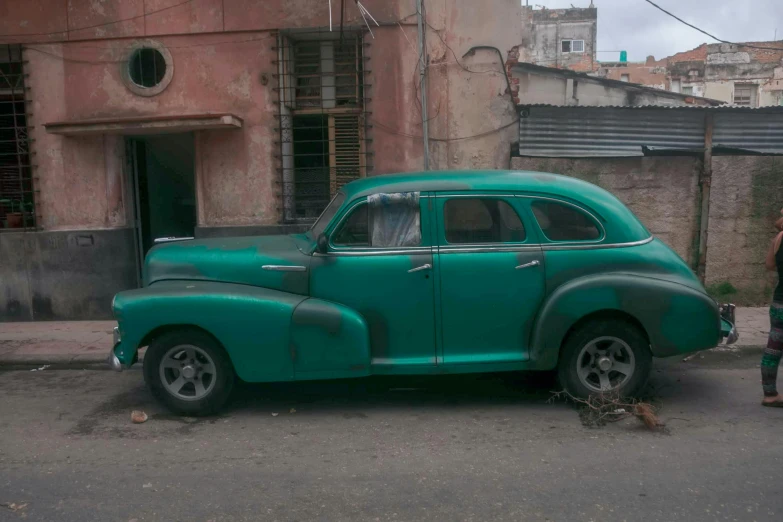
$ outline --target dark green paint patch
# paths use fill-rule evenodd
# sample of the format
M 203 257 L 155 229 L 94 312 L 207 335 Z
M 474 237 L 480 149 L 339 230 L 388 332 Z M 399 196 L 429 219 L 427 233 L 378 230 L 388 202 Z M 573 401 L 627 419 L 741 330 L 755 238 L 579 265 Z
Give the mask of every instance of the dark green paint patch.
M 330 335 L 335 336 L 340 333 L 342 322 L 342 311 L 336 306 L 324 301 L 313 299 L 308 299 L 298 306 L 294 312 L 293 317 L 293 321 L 294 325 L 303 326 L 314 326 L 325 331 Z

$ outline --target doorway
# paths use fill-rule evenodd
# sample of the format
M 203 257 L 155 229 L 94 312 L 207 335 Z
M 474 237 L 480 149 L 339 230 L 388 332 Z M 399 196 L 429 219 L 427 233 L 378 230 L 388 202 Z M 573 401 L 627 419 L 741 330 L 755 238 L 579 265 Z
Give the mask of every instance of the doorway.
M 136 231 L 137 245 L 141 267 L 145 255 L 154 244 L 155 239 L 165 237 L 193 237 L 197 221 L 196 212 L 194 133 L 131 137 L 126 139 L 126 148 L 134 201 L 134 219 Z

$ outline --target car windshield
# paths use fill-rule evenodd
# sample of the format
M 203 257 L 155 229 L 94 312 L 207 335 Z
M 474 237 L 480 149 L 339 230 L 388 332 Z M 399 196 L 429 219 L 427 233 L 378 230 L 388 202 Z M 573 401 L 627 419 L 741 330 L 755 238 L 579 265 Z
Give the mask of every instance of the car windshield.
M 310 232 L 313 238 L 317 239 L 320 234 L 324 232 L 326 228 L 345 200 L 345 194 L 342 192 L 338 192 L 311 228 Z

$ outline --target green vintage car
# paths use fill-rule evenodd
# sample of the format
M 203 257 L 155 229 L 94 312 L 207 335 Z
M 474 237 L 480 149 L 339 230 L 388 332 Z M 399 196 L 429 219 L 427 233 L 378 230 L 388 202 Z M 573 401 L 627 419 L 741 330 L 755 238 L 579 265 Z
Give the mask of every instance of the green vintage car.
M 557 369 L 562 385 L 576 397 L 613 390 L 634 395 L 646 382 L 653 357 L 664 357 L 716 347 L 723 336 L 736 341 L 735 330 L 682 259 L 649 232 L 619 200 L 599 187 L 573 178 L 538 172 L 474 171 L 383 175 L 345 184 L 307 234 L 177 241 L 154 247 L 146 257 L 143 288 L 119 293 L 112 304 L 119 325 L 108 363 L 118 371 L 137 362 L 139 349 L 147 347 L 143 362 L 144 377 L 152 393 L 173 411 L 189 415 L 213 413 L 225 403 L 237 378 L 250 382 L 351 378 L 378 375 L 463 373 Z

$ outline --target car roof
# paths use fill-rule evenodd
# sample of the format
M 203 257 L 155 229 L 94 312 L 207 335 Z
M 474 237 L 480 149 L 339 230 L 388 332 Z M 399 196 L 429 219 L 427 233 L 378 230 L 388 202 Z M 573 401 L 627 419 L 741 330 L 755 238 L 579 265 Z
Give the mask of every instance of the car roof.
M 633 213 L 611 193 L 591 183 L 572 177 L 550 173 L 530 171 L 494 170 L 466 170 L 462 171 L 433 171 L 380 175 L 359 179 L 341 187 L 348 201 L 378 193 L 412 192 L 481 191 L 520 193 L 553 197 L 570 200 L 585 206 L 599 217 L 606 226 L 607 240 L 614 242 L 638 241 L 649 238 L 650 234 Z
M 477 190 L 496 191 L 530 192 L 558 196 L 579 201 L 588 193 L 606 193 L 601 188 L 576 178 L 549 173 L 530 171 L 476 170 L 464 171 L 433 171 L 380 175 L 360 179 L 342 187 L 349 200 L 377 193 L 439 191 L 473 191 Z

